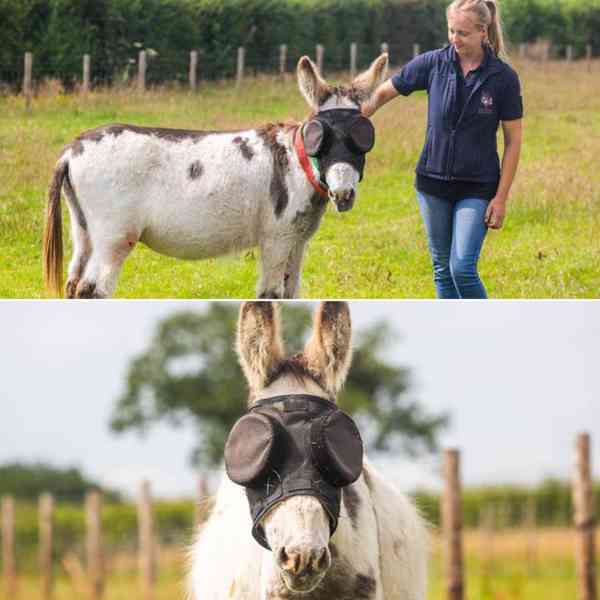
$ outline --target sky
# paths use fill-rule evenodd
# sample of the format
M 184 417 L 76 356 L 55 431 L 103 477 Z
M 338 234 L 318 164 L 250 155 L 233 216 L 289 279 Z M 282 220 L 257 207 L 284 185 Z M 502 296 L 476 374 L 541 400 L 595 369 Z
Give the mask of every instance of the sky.
M 592 436 L 593 475 L 600 479 L 600 302 L 541 301 L 531 302 L 363 302 L 350 302 L 354 332 L 361 330 L 384 318 L 397 332 L 384 357 L 412 370 L 411 394 L 428 412 L 449 412 L 452 425 L 441 435 L 441 446 L 458 448 L 461 452 L 462 477 L 465 486 L 509 482 L 532 486 L 547 477 L 569 478 L 573 468 L 576 433 L 587 430 Z M 112 302 L 4 302 L 0 303 L 0 464 L 11 461 L 44 461 L 60 467 L 77 466 L 95 480 L 134 497 L 142 479 L 150 479 L 154 495 L 168 498 L 194 495 L 199 473 L 190 467 L 188 458 L 195 441 L 191 424 L 178 429 L 156 424 L 145 436 L 130 432 L 117 436 L 108 429 L 109 416 L 122 390 L 129 361 L 146 348 L 159 321 L 180 310 L 205 310 L 206 302 Z M 375 457 L 375 465 L 405 492 L 420 487 L 440 489 L 440 453 L 417 460 L 388 455 Z M 212 473 L 210 481 L 215 486 L 220 473 Z

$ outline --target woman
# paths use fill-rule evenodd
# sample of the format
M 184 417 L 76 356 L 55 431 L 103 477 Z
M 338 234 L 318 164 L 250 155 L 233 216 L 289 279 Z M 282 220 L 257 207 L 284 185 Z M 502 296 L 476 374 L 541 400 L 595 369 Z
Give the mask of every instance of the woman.
M 503 35 L 497 6 L 495 0 L 454 0 L 447 9 L 449 44 L 445 48 L 425 53 L 415 58 L 398 73 L 377 89 L 370 103 L 363 107 L 363 113 L 368 117 L 384 104 L 400 94 L 407 96 L 415 90 L 427 90 L 429 99 L 426 142 L 416 169 L 416 184 L 417 196 L 427 232 L 438 298 L 488 298 L 478 274 L 477 263 L 487 229 L 501 229 L 505 215 L 507 198 L 518 166 L 521 143 L 522 101 L 518 76 L 512 68 L 502 60 L 504 53 Z M 505 145 L 501 170 L 497 151 L 496 136 L 498 124 L 502 123 Z

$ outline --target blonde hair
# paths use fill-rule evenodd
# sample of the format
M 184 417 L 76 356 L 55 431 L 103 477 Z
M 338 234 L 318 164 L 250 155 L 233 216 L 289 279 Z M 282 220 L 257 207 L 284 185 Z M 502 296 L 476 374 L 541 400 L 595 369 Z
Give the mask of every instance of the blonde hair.
M 496 0 L 454 0 L 447 8 L 446 14 L 457 11 L 474 13 L 476 20 L 476 24 L 482 28 L 487 28 L 488 38 L 487 43 L 498 57 L 506 58 L 506 52 L 502 25 L 499 8 Z

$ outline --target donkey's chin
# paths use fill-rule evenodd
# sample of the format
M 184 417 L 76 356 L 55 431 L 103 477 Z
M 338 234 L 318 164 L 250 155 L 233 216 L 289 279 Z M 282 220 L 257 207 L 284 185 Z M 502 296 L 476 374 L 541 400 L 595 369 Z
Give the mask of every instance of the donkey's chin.
M 352 209 L 356 198 L 356 192 L 353 188 L 349 190 L 339 191 L 333 192 L 329 189 L 329 197 L 333 204 L 337 212 L 344 212 L 348 211 Z
M 288 590 L 294 593 L 309 593 L 316 589 L 323 579 L 326 572 L 315 575 L 295 577 L 284 571 L 280 571 L 280 576 L 284 584 Z

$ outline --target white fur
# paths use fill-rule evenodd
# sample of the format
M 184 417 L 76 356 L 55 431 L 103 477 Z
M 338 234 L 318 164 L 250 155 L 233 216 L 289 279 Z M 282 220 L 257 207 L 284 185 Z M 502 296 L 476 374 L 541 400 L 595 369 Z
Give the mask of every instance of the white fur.
M 271 152 L 253 129 L 242 133 L 210 135 L 198 141 L 188 140 L 176 142 L 126 130 L 118 136 L 105 135 L 100 142 L 84 141 L 84 153 L 75 156 L 70 149 L 60 159 L 69 161 L 69 176 L 86 219 L 93 252 L 82 277 L 95 282 L 97 293 L 104 296 L 112 296 L 121 264 L 138 239 L 159 253 L 180 258 L 197 259 L 212 257 L 260 245 L 263 271 L 257 294 L 273 292 L 280 297 L 293 297 L 297 295 L 302 254 L 307 241 L 317 228 L 322 212 L 315 212 L 311 231 L 299 231 L 293 219 L 299 212 L 310 211 L 313 190 L 300 167 L 289 135 L 278 133 L 278 141 L 288 150 L 289 168 L 285 178 L 288 191 L 288 205 L 278 219 L 275 215 L 269 190 L 273 169 Z M 233 138 L 243 137 L 254 154 L 251 160 L 245 159 Z M 74 240 L 85 240 L 86 234 L 77 224 L 73 210 L 70 206 Z M 201 164 L 202 174 L 196 179 L 189 179 L 188 168 L 197 161 Z M 84 243 L 75 246 L 74 271 L 77 254 L 83 252 Z M 284 276 L 288 273 L 288 287 L 284 291 Z
M 357 573 L 368 574 L 376 581 L 374 600 L 425 600 L 426 592 L 428 537 L 426 526 L 409 500 L 382 477 L 365 458 L 363 474 L 352 487 L 359 500 L 355 528 L 343 502 L 337 530 L 331 538 L 340 556 L 332 562 L 331 570 L 336 569 L 336 560 L 348 563 Z M 244 488 L 233 483 L 223 474 L 212 514 L 200 529 L 192 549 L 189 579 L 190 600 L 272 600 L 298 597 L 283 584 L 275 553 L 263 549 L 251 536 L 252 523 Z M 328 536 L 328 524 L 324 509 L 320 508 L 321 514 L 315 514 L 315 498 L 296 497 L 282 503 L 267 516 L 263 523 L 272 548 L 276 543 L 289 543 L 309 546 L 322 543 Z M 298 383 L 286 376 L 261 392 L 260 397 L 283 393 L 298 393 Z M 311 591 L 300 597 L 311 600 Z M 312 388 L 305 386 L 303 391 L 312 393 Z

